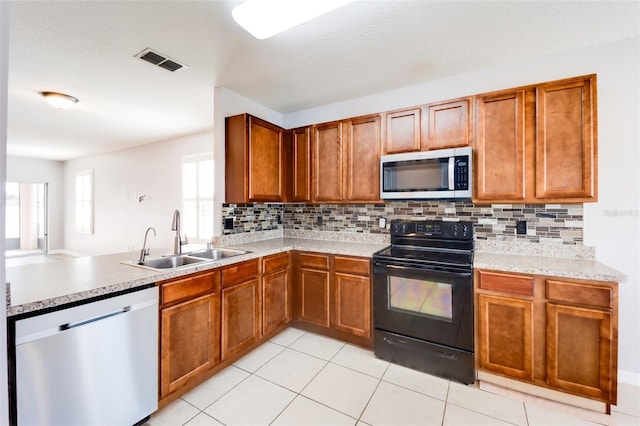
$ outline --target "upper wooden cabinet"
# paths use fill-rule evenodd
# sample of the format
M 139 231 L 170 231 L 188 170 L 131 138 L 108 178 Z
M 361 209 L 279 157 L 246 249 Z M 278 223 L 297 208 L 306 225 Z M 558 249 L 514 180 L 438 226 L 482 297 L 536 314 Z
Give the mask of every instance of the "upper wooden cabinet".
M 422 131 L 421 123 L 422 109 L 419 107 L 398 111 L 388 112 L 384 114 L 385 124 L 385 132 L 383 154 L 391 154 L 417 151 L 421 150 Z
M 346 200 L 351 201 L 378 201 L 380 197 L 380 156 L 381 122 L 380 114 L 345 121 L 344 128 L 346 143 Z
M 427 105 L 428 128 L 426 144 L 423 144 L 427 150 L 460 147 L 471 145 L 472 129 L 470 111 L 472 107 L 471 99 L 466 98 L 458 100 L 431 104 Z
M 475 163 L 475 185 L 474 198 L 479 201 L 508 199 L 513 200 L 524 200 L 525 196 L 525 94 L 523 90 L 477 96 L 477 105 Z
M 580 77 L 476 96 L 475 144 L 475 176 L 474 202 L 480 204 L 507 202 L 541 204 L 553 202 L 573 203 L 597 201 L 597 158 L 596 75 Z
M 296 128 L 298 129 L 289 130 L 285 133 L 287 145 L 291 146 L 287 149 L 291 151 L 291 194 L 290 201 L 297 202 L 305 202 L 311 200 L 311 173 L 312 169 L 311 162 L 312 155 L 311 136 L 311 127 Z
M 284 174 L 290 170 L 289 165 L 284 166 L 287 158 L 283 141 L 284 130 L 277 126 L 247 114 L 226 118 L 225 173 L 225 202 L 230 203 L 263 202 L 285 202 L 287 178 Z
M 341 202 L 344 198 L 343 168 L 344 158 L 342 124 L 343 123 L 339 121 L 313 125 L 312 150 L 312 178 L 313 184 L 312 197 L 313 201 L 320 202 Z
M 319 124 L 313 126 L 312 147 L 312 175 L 313 181 L 312 202 L 370 202 L 379 200 L 379 170 L 381 127 L 380 114 L 352 119 Z
M 591 199 L 596 197 L 596 158 L 597 140 L 595 94 L 596 89 L 595 76 L 586 77 L 545 84 L 536 87 L 536 187 L 535 196 L 541 199 L 566 198 Z

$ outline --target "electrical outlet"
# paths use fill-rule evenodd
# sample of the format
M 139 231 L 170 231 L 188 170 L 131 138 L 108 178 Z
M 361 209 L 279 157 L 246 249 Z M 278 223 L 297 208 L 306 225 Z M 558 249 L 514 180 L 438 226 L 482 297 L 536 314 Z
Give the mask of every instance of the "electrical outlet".
M 520 235 L 526 235 L 527 231 L 527 222 L 525 221 L 517 221 L 516 226 L 516 233 Z
M 234 218 L 232 217 L 226 217 L 228 218 L 224 218 L 224 229 L 227 230 L 232 230 L 234 227 Z
M 386 228 L 386 218 L 379 218 L 379 227 L 382 228 Z

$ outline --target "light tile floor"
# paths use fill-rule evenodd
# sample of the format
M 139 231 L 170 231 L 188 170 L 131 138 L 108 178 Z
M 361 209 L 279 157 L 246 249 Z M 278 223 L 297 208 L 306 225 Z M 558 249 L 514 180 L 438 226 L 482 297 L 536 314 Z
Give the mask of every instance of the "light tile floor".
M 146 426 L 273 425 L 317 425 L 321 426 L 346 425 L 452 425 L 541 425 L 640 425 L 640 388 L 620 384 L 620 405 L 608 416 L 588 412 L 584 415 L 559 411 L 544 403 L 523 402 L 480 390 L 474 385 L 467 386 L 425 374 L 377 359 L 372 352 L 335 340 L 293 328 L 288 328 L 209 380 L 153 415 Z

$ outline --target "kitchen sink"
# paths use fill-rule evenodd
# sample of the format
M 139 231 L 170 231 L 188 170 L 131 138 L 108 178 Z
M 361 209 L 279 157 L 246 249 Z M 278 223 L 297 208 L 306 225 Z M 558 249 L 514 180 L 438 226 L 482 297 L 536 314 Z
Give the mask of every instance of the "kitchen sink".
M 192 264 L 204 262 L 205 259 L 194 258 L 186 256 L 173 256 L 169 257 L 164 257 L 155 259 L 151 259 L 136 263 L 140 266 L 145 266 L 157 269 L 171 269 L 180 267 L 184 266 L 188 266 Z
M 193 252 L 189 253 L 189 256 L 205 259 L 214 260 L 218 260 L 245 254 L 250 252 L 245 250 L 225 249 L 212 249 L 208 250 Z
M 197 264 L 211 262 L 211 261 L 224 259 L 249 253 L 249 251 L 230 249 L 212 249 L 208 250 L 204 250 L 178 255 L 167 256 L 158 258 L 150 259 L 141 262 L 132 260 L 123 262 L 125 264 L 159 271 L 173 269 L 183 268 Z

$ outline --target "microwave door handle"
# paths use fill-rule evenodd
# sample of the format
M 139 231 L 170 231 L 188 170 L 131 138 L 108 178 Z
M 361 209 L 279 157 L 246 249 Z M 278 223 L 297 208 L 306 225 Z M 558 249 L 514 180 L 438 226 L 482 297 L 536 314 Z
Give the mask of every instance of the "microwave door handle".
M 448 160 L 448 189 L 450 190 L 454 190 L 455 188 L 454 180 L 455 162 L 455 157 L 451 156 Z

